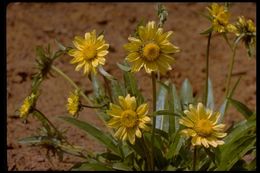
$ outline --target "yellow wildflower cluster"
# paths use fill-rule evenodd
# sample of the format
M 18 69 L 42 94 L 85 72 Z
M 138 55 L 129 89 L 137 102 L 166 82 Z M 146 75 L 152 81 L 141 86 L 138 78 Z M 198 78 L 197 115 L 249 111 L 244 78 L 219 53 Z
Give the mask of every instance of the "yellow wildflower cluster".
M 76 117 L 80 109 L 80 101 L 79 92 L 77 89 L 75 92 L 71 92 L 69 98 L 66 100 L 68 101 L 67 105 L 67 109 L 69 113 L 70 114 L 75 117 L 75 115 Z
M 32 94 L 25 98 L 25 99 L 22 105 L 19 110 L 20 119 L 21 118 L 26 118 L 32 109 L 33 105 L 34 106 L 36 98 L 36 96 L 33 92 Z

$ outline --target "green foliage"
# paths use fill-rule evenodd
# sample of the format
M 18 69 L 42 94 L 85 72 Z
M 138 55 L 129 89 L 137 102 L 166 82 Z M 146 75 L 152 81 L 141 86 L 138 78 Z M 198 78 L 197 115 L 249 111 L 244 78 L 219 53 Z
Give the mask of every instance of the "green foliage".
M 40 132 L 36 135 L 20 139 L 19 142 L 23 144 L 37 145 L 42 147 L 47 148 L 47 158 L 50 158 L 49 151 L 53 152 L 61 161 L 64 153 L 76 156 L 82 158 L 81 162 L 75 164 L 71 169 L 73 171 L 145 171 L 149 170 L 162 171 L 192 171 L 195 158 L 192 157 L 194 150 L 190 139 L 184 137 L 179 133 L 185 127 L 179 124 L 179 119 L 185 115 L 183 111 L 188 109 L 189 104 L 197 105 L 200 100 L 193 95 L 193 88 L 188 78 L 185 79 L 179 89 L 169 80 L 163 81 L 158 78 L 156 82 L 156 100 L 155 111 L 151 112 L 152 108 L 149 109 L 149 114 L 151 119 L 156 118 L 155 134 L 153 136 L 150 129 L 146 131 L 142 130 L 142 134 L 139 139 L 136 135 L 135 143 L 131 144 L 128 140 L 121 140 L 115 137 L 115 132 L 119 129 L 113 130 L 111 129 L 101 130 L 88 122 L 72 117 L 64 116 L 60 118 L 66 122 L 82 130 L 103 145 L 107 151 L 97 153 L 93 153 L 78 146 L 71 145 L 64 136 L 65 131 L 60 131 L 37 107 L 36 102 L 32 107 L 31 115 L 41 122 Z M 80 90 L 81 96 L 90 106 L 83 106 L 80 101 L 82 108 L 91 108 L 96 109 L 97 116 L 103 121 L 105 126 L 112 117 L 106 113 L 110 103 L 119 104 L 118 96 L 124 97 L 129 94 L 137 99 L 137 106 L 147 102 L 139 88 L 138 81 L 130 66 L 127 62 L 117 64 L 123 75 L 122 81 L 110 74 L 101 66 L 98 67 L 98 74 L 92 73 L 88 76 L 94 91 L 87 96 L 86 92 L 64 73 L 53 65 L 54 60 L 67 53 L 71 48 L 65 46 L 56 40 L 59 50 L 52 52 L 49 44 L 46 49 L 39 45 L 36 49 L 36 60 L 38 70 L 33 79 L 31 92 L 38 94 L 42 82 L 50 75 L 52 70 L 63 77 L 76 89 Z M 205 148 L 202 146 L 198 146 L 197 151 L 197 165 L 194 166 L 200 171 L 222 171 L 245 170 L 256 170 L 256 112 L 250 110 L 248 106 L 240 101 L 233 98 L 236 89 L 241 79 L 241 75 L 232 88 L 227 88 L 227 95 L 223 99 L 223 103 L 219 109 L 221 116 L 218 123 L 224 123 L 223 120 L 229 105 L 233 106 L 239 112 L 244 116 L 245 120 L 236 123 L 228 128 L 227 133 L 229 134 L 223 139 L 226 144 L 216 147 Z M 206 108 L 211 110 L 215 110 L 215 103 L 212 79 L 208 78 L 207 83 L 208 87 Z M 167 18 L 168 13 L 163 5 L 159 5 L 157 13 L 159 20 L 159 27 L 162 27 Z M 245 36 L 243 35 L 236 38 L 231 45 L 226 33 L 221 34 L 235 55 L 236 44 Z M 208 29 L 201 33 L 203 35 L 213 34 L 213 28 L 211 25 Z M 247 164 L 244 160 L 244 155 L 251 155 L 253 159 Z M 211 21 L 212 21 L 212 16 L 203 15 Z M 145 24 L 141 21 L 136 28 Z M 91 106 L 92 105 L 103 105 L 101 106 Z M 147 126 L 151 128 L 151 123 Z

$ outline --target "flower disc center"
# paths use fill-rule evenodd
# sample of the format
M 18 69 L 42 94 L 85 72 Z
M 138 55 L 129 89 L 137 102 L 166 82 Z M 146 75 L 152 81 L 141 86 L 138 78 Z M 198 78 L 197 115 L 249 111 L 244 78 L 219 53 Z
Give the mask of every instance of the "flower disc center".
M 204 136 L 208 136 L 213 132 L 212 125 L 212 124 L 209 120 L 205 119 L 202 119 L 198 121 L 195 126 L 194 129 L 199 135 Z
M 130 128 L 134 126 L 135 126 L 138 119 L 136 112 L 135 112 L 132 110 L 127 110 L 123 112 L 121 116 L 121 123 L 126 127 Z
M 152 61 L 158 58 L 160 51 L 160 49 L 158 45 L 153 43 L 149 43 L 145 45 L 143 49 L 143 55 L 148 61 Z
M 85 47 L 85 48 L 83 53 L 85 58 L 86 59 L 91 59 L 95 57 L 97 53 L 95 47 L 93 46 L 89 46 Z

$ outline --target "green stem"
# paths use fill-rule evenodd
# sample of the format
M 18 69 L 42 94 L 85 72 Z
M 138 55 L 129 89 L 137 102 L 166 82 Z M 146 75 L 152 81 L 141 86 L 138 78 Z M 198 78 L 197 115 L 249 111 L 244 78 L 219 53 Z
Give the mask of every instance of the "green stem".
M 229 70 L 228 76 L 227 79 L 226 89 L 225 93 L 226 99 L 229 95 L 229 93 L 231 78 L 233 69 L 235 56 L 236 52 L 237 44 L 235 44 L 233 49 L 232 50 L 232 57 L 230 61 Z
M 155 168 L 154 159 L 154 144 L 155 130 L 156 120 L 156 116 L 153 116 L 152 131 L 152 144 L 151 163 L 152 168 L 153 172 Z M 156 110 L 156 77 L 154 72 L 153 71 L 151 75 L 152 79 L 152 85 L 153 101 L 153 112 L 157 111 Z
M 79 87 L 77 85 L 73 80 L 72 81 L 70 77 L 69 77 L 58 68 L 53 65 L 52 64 L 52 68 L 51 66 L 52 70 L 53 70 L 63 77 L 65 79 L 76 89 L 80 90 L 81 97 L 82 96 L 85 100 L 86 102 L 91 103 L 87 96 L 85 95 L 83 91 L 81 91 Z
M 193 157 L 193 165 L 192 170 L 195 171 L 196 171 L 197 157 L 197 146 L 194 146 Z
M 106 104 L 101 106 L 92 106 L 80 104 L 80 106 L 88 108 L 101 108 L 106 106 Z
M 206 53 L 206 70 L 205 68 L 206 72 L 205 87 L 204 102 L 204 105 L 207 106 L 208 90 L 208 86 L 209 70 L 209 58 L 210 42 L 212 33 L 210 32 L 208 36 L 207 48 Z
M 39 110 L 35 108 L 33 109 L 36 114 L 37 115 L 39 116 L 36 116 L 39 120 L 40 121 L 43 123 L 42 120 L 43 119 L 48 122 L 48 123 L 54 130 L 56 132 L 60 133 L 57 129 L 47 117 Z

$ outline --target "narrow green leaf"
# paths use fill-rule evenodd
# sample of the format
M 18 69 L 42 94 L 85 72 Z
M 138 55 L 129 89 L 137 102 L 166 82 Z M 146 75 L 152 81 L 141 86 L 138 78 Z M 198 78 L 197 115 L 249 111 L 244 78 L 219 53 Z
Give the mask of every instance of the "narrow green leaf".
M 181 147 L 183 144 L 184 139 L 181 137 L 179 131 L 177 131 L 172 137 L 171 139 L 172 143 L 170 144 L 169 149 L 166 155 L 166 158 L 169 159 L 173 157 L 178 155 L 180 151 Z
M 228 97 L 228 102 L 232 104 L 240 113 L 242 113 L 245 118 L 248 119 L 253 113 L 246 105 L 236 100 L 229 98 Z
M 180 96 L 183 109 L 187 109 L 189 104 L 193 103 L 193 90 L 191 85 L 188 79 L 185 79 L 183 83 L 182 84 L 181 90 L 180 92 Z
M 101 66 L 99 66 L 98 69 L 101 74 L 109 80 L 116 80 L 115 77 L 110 74 Z
M 82 163 L 75 166 L 70 170 L 75 171 L 113 171 L 115 170 L 109 167 L 104 165 L 105 164 L 99 163 L 88 163 L 84 162 L 86 163 Z
M 112 137 L 109 136 L 97 128 L 93 126 L 86 122 L 76 119 L 72 117 L 59 117 L 62 119 L 70 123 L 83 130 L 87 133 L 95 138 L 104 145 L 116 154 L 118 154 L 120 157 L 120 153 L 119 150 Z
M 131 67 L 129 66 L 118 63 L 116 63 L 118 67 L 122 70 L 126 72 L 129 72 L 131 69 Z
M 29 136 L 31 137 L 26 137 L 18 140 L 18 143 L 23 144 L 38 144 L 42 142 L 43 138 L 42 136 Z
M 121 160 L 121 156 L 120 158 L 119 156 L 109 152 L 105 152 L 107 153 L 103 153 L 99 155 L 106 159 L 111 161 L 112 160 Z
M 112 167 L 113 168 L 117 170 L 126 171 L 133 171 L 132 168 L 131 168 L 123 163 L 114 163 Z
M 209 109 L 214 110 L 214 101 L 213 88 L 211 80 L 208 78 L 208 93 L 207 104 L 207 108 L 211 108 Z
M 167 96 L 168 92 L 166 88 L 160 85 L 159 84 L 159 88 L 157 94 L 156 106 L 156 110 L 158 110 L 165 109 L 166 107 Z M 155 127 L 158 129 L 163 130 L 167 132 L 168 132 L 169 126 L 169 117 L 167 116 L 156 116 L 156 122 Z M 166 85 L 169 83 L 165 83 Z
M 252 148 L 255 144 L 256 140 L 256 136 L 255 135 L 251 135 L 249 136 L 245 136 L 242 138 L 236 141 L 236 143 L 233 143 L 229 148 L 224 151 L 221 152 L 221 156 L 222 155 L 220 164 L 217 168 L 216 170 L 219 171 L 225 171 L 230 170 L 235 163 L 245 155 L 248 151 L 252 149 Z
M 125 95 L 121 85 L 119 81 L 115 80 L 113 80 L 111 82 L 111 86 L 113 99 L 114 101 L 119 99 L 118 98 L 119 96 L 123 96 Z
M 210 34 L 213 30 L 213 28 L 211 27 L 200 33 L 202 35 L 209 35 L 209 32 Z
M 56 38 L 55 41 L 59 48 L 63 51 L 67 50 L 66 49 L 66 47 L 60 43 Z
M 131 72 L 124 72 L 124 82 L 127 93 L 128 93 L 132 96 L 134 96 L 138 99 L 137 100 L 138 105 L 142 104 L 144 101 L 144 99 L 141 93 L 138 88 L 137 81 L 133 73 Z
M 155 112 L 154 111 L 154 116 L 166 115 L 175 116 L 181 117 L 182 116 L 178 114 L 170 111 L 168 110 L 159 110 Z
M 218 123 L 221 123 L 222 122 L 226 111 L 228 106 L 228 102 L 226 97 L 225 99 L 219 110 L 219 111 L 221 114 L 220 119 L 219 117 Z M 236 82 L 230 93 L 229 97 L 232 98 L 233 95 L 242 77 L 241 75 Z

